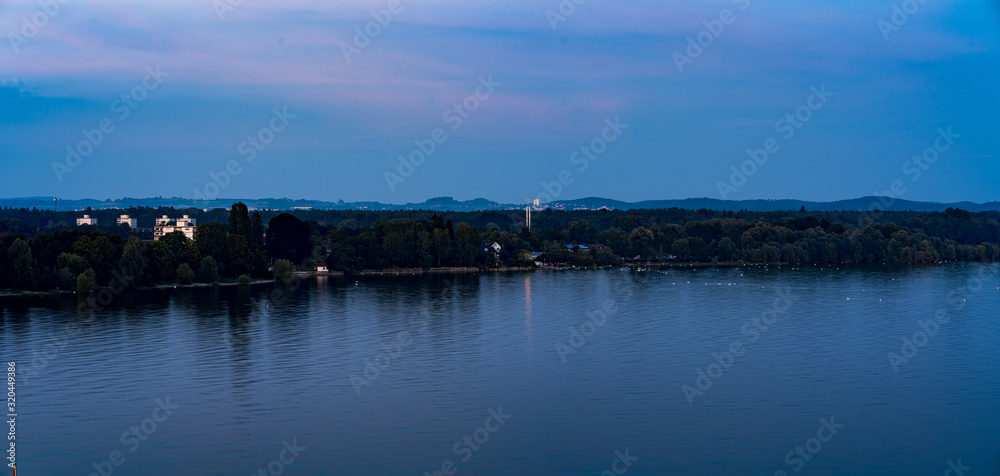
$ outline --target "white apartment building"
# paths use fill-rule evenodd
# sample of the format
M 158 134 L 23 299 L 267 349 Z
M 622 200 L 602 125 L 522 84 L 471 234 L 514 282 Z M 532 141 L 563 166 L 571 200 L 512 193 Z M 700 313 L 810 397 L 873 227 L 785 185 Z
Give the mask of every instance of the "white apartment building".
M 77 226 L 90 225 L 98 225 L 98 220 L 89 216 L 85 214 L 82 218 L 77 218 L 76 221 Z
M 134 229 L 138 228 L 138 221 L 136 218 L 132 218 L 128 215 L 121 215 L 117 220 L 117 224 L 127 224 Z
M 196 227 L 196 219 L 190 218 L 187 214 L 180 218 L 174 219 L 170 218 L 166 215 L 161 216 L 163 217 L 155 219 L 154 234 L 154 240 L 158 240 L 164 236 L 175 231 L 181 231 L 188 239 L 195 240 Z

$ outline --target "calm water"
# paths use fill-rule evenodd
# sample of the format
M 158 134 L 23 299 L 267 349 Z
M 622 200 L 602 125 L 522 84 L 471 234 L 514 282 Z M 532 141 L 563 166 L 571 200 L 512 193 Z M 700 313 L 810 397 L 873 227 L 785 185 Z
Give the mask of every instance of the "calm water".
M 110 466 L 116 474 L 255 474 L 271 465 L 272 474 L 432 474 L 443 469 L 461 474 L 602 474 L 747 474 L 943 474 L 960 459 L 968 474 L 1000 474 L 1000 276 L 997 265 L 960 264 L 908 269 L 736 269 L 639 273 L 619 270 L 419 278 L 313 281 L 293 289 L 188 289 L 117 296 L 104 311 L 80 312 L 73 297 L 50 303 L 0 303 L 0 359 L 18 362 L 18 458 L 24 474 L 85 475 Z M 903 336 L 922 345 L 894 370 L 887 353 L 901 354 Z M 947 313 L 948 323 L 931 325 L 939 308 Z M 628 452 L 628 465 L 614 461 Z M 932 335 L 924 340 L 920 320 Z M 173 408 L 159 411 L 157 400 Z

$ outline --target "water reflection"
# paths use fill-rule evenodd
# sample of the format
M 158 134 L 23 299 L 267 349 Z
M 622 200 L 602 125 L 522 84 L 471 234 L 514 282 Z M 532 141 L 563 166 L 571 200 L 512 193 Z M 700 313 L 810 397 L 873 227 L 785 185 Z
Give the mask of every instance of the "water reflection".
M 974 264 L 906 269 L 717 269 L 635 273 L 620 271 L 306 279 L 297 285 L 231 286 L 132 293 L 102 309 L 80 313 L 77 296 L 25 304 L 0 301 L 0 348 L 8 358 L 27 363 L 62 331 L 79 330 L 25 386 L 24 461 L 41 474 L 87 474 L 89 462 L 105 458 L 124 429 L 145 417 L 147 400 L 167 393 L 187 405 L 131 460 L 129 470 L 198 474 L 249 473 L 260 464 L 246 464 L 293 436 L 311 449 L 293 471 L 310 474 L 419 474 L 441 465 L 455 441 L 481 425 L 484 409 L 501 406 L 515 417 L 460 469 L 463 474 L 596 474 L 605 469 L 614 450 L 628 447 L 641 458 L 628 474 L 772 474 L 783 466 L 784 454 L 815 431 L 818 418 L 834 414 L 849 425 L 807 465 L 810 474 L 854 474 L 917 473 L 957 457 L 986 474 L 997 467 L 997 416 L 1000 412 L 1000 356 L 994 351 L 1000 330 L 1000 282 L 994 277 L 896 374 L 885 357 L 947 301 L 947 295 L 980 268 Z M 690 406 L 681 390 L 736 339 L 747 341 L 741 326 L 773 305 L 777 289 L 790 288 L 797 301 Z M 610 300 L 619 307 L 563 364 L 554 348 Z M 405 331 L 410 339 L 358 395 L 349 380 L 385 352 L 384 345 Z

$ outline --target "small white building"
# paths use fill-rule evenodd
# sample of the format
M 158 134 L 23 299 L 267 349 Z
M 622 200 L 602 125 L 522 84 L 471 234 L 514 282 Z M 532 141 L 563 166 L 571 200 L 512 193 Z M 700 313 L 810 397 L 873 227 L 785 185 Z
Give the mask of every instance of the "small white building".
M 128 224 L 132 229 L 138 228 L 138 221 L 136 218 L 132 218 L 128 215 L 121 215 L 117 220 L 117 224 Z
M 89 216 L 85 214 L 82 218 L 77 218 L 76 221 L 77 226 L 90 225 L 98 225 L 98 220 Z
M 191 218 L 187 215 L 183 215 L 183 217 L 176 220 L 177 226 L 185 227 L 196 226 L 196 219 Z
M 501 251 L 502 247 L 500 244 L 494 241 L 483 241 L 481 248 L 484 253 L 492 253 L 497 254 Z

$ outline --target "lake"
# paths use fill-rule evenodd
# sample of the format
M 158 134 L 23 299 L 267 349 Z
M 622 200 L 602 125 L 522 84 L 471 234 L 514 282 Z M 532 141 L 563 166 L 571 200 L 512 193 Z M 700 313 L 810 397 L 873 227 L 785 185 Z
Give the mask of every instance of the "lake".
M 649 271 L 605 270 L 411 277 L 319 278 L 289 285 L 161 290 L 113 295 L 109 304 L 93 310 L 72 296 L 50 301 L 0 301 L 0 359 L 17 362 L 17 458 L 24 474 L 336 474 L 437 475 L 444 474 L 827 475 L 942 474 L 960 467 L 969 474 L 1000 474 L 1000 265 L 960 263 L 928 267 L 818 268 L 762 268 Z

